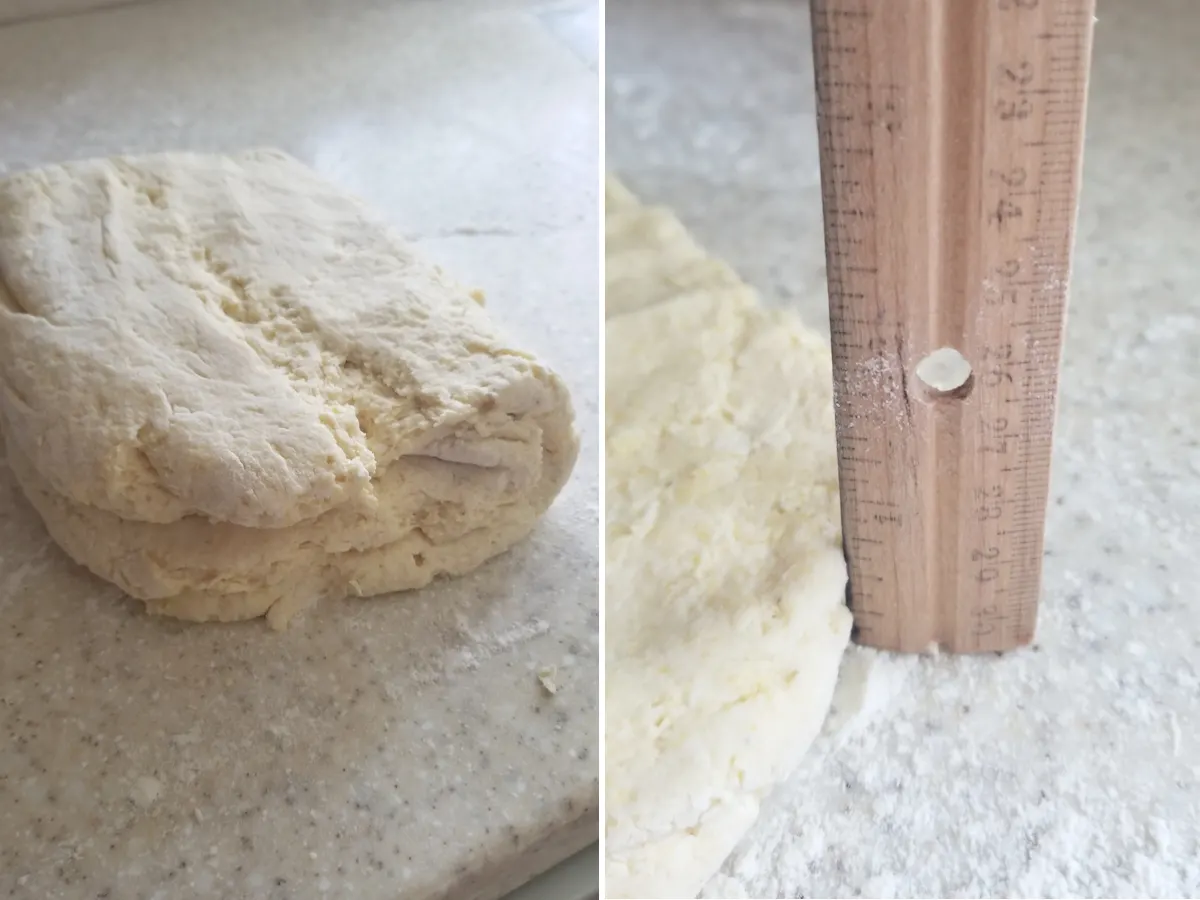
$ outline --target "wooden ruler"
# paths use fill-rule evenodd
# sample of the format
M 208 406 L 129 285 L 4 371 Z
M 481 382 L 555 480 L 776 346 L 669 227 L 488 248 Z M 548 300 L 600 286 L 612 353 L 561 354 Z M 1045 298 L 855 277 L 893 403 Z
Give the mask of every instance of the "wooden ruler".
M 934 642 L 953 652 L 999 651 L 1032 641 L 1039 595 L 1057 383 L 1080 174 L 1094 0 L 811 0 L 843 524 L 857 641 L 899 651 L 921 651 Z

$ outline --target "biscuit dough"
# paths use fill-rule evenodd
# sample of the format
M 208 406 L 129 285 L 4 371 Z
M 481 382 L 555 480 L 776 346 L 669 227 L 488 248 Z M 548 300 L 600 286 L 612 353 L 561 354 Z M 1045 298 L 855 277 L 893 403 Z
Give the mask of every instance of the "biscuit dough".
M 559 377 L 500 335 L 470 294 L 420 258 L 359 202 L 344 196 L 296 160 L 265 149 L 232 157 L 168 154 L 77 162 L 25 172 L 0 181 L 0 419 L 10 462 L 30 500 L 67 554 L 160 612 L 191 619 L 241 619 L 270 613 L 276 622 L 322 596 L 365 595 L 422 586 L 438 575 L 463 573 L 524 537 L 564 485 L 578 452 L 569 396 Z
M 606 323 L 606 890 L 612 898 L 694 897 L 755 819 L 761 797 L 790 773 L 819 730 L 828 708 L 852 622 L 844 601 L 846 573 L 841 547 L 830 355 L 823 341 L 790 312 L 764 309 L 749 289 L 727 279 L 724 268 L 713 264 L 709 282 L 679 278 L 703 268 L 677 222 L 666 224 L 663 212 L 641 209 L 618 184 L 610 184 L 608 204 L 619 203 L 629 240 L 610 241 L 606 252 L 609 290 L 621 284 L 623 307 L 638 311 L 614 315 Z M 671 299 L 661 297 L 663 285 L 681 282 Z
M 605 314 L 607 318 L 636 310 L 684 294 L 740 285 L 740 281 L 731 268 L 721 261 L 708 256 L 695 242 L 675 215 L 667 209 L 641 205 L 627 188 L 610 176 L 606 181 L 605 238 Z

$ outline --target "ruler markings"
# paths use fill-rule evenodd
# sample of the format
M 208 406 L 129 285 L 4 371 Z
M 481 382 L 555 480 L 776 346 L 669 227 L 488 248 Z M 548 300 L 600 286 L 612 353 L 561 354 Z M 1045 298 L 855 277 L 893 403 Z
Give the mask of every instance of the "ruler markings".
M 1005 649 L 1030 640 L 1035 622 L 1065 295 L 1073 228 L 1093 1 L 1072 0 L 1055 15 L 1044 1 L 1031 7 L 1010 0 L 919 0 L 869 5 L 851 0 L 813 0 L 814 48 L 839 440 L 844 531 L 858 639 L 878 646 L 920 650 L 933 638 L 955 650 Z M 967 399 L 930 402 L 907 371 L 936 341 L 960 345 L 977 369 Z M 938 461 L 956 457 L 958 476 L 941 477 Z M 862 365 L 875 374 L 869 383 L 853 384 L 851 375 Z M 993 287 L 977 288 L 985 271 L 1003 275 Z M 972 220 L 971 209 L 983 209 L 986 220 Z

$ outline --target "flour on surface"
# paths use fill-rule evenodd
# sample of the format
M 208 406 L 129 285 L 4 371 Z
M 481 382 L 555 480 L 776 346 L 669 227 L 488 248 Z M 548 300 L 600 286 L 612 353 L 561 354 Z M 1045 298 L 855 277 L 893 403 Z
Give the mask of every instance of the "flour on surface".
M 1196 765 L 1200 679 L 1192 612 L 1161 576 L 1195 530 L 1152 512 L 1161 505 L 1146 481 L 1097 480 L 1062 497 L 1051 509 L 1044 596 L 1035 646 L 1003 656 L 896 656 L 858 647 L 849 649 L 826 728 L 789 782 L 764 803 L 761 818 L 700 896 L 707 898 L 747 897 L 1066 896 L 1191 896 L 1200 888 L 1200 766 Z M 1126 430 L 1105 428 L 1087 454 L 1065 445 L 1058 464 L 1066 472 L 1081 472 L 1096 455 L 1118 470 L 1140 451 Z M 1125 536 L 1122 544 L 1103 536 L 1117 527 Z M 1144 520 L 1148 528 L 1127 530 L 1122 523 Z

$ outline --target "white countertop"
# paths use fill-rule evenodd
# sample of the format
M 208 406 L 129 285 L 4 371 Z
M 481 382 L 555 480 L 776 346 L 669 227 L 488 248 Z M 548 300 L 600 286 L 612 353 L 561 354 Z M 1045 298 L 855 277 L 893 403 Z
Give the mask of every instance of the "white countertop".
M 1000 658 L 894 657 L 852 647 L 844 661 L 836 711 L 796 775 L 770 798 L 759 821 L 704 893 L 707 897 L 1196 896 L 1200 891 L 1200 533 L 1200 165 L 1200 5 L 1190 0 L 1102 0 L 1099 5 L 1084 188 L 1057 428 L 1042 604 L 1035 646 Z M 728 260 L 772 302 L 793 304 L 814 327 L 828 328 L 807 3 L 791 0 L 609 0 L 607 33 L 608 165 L 647 201 L 673 206 L 707 249 Z
M 164 0 L 0 27 L 0 172 L 68 158 L 162 149 L 230 150 L 257 145 L 278 145 L 372 203 L 460 280 L 485 290 L 493 317 L 563 374 L 573 395 L 584 446 L 572 480 L 531 539 L 469 576 L 396 598 L 325 604 L 281 635 L 258 623 L 201 627 L 150 618 L 134 603 L 72 564 L 54 547 L 0 462 L 0 894 L 9 897 L 496 897 L 597 837 L 598 746 L 598 131 L 595 3 L 448 2 Z M 557 666 L 560 690 L 550 697 L 536 675 L 545 666 Z

